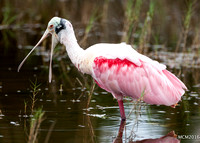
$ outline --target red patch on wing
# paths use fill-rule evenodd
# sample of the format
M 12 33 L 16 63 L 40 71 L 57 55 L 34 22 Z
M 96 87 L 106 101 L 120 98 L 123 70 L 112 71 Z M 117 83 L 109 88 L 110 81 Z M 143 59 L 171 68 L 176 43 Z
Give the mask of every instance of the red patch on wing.
M 121 59 L 118 58 L 114 59 L 108 59 L 104 57 L 101 56 L 94 59 L 94 61 L 95 65 L 99 68 L 103 66 L 105 63 L 109 69 L 110 68 L 113 66 L 117 66 L 118 68 L 122 67 L 126 65 L 126 66 L 130 66 L 139 67 L 130 61 L 126 59 L 121 60 Z

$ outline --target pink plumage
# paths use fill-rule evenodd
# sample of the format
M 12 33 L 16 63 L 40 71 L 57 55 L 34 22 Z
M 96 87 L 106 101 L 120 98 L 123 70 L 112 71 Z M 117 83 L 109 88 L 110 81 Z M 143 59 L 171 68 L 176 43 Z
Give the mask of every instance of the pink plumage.
M 184 93 L 185 92 L 183 88 L 187 89 L 184 84 L 170 72 L 165 69 L 163 70 L 154 68 L 154 66 L 150 63 L 139 60 L 142 64 L 138 66 L 132 62 L 126 59 L 122 60 L 118 58 L 114 59 L 108 59 L 104 57 L 100 56 L 95 58 L 93 67 L 95 75 L 95 79 L 99 86 L 109 92 L 113 94 L 113 96 L 119 100 L 122 100 L 124 96 L 128 96 L 134 99 L 140 98 L 142 93 L 144 92 L 143 100 L 147 103 L 151 104 L 172 106 L 177 103 L 181 98 Z

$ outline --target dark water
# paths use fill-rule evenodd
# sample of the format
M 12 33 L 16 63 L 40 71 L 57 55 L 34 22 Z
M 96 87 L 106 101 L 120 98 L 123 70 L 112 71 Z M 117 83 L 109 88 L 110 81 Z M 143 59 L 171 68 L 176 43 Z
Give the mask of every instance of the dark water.
M 53 79 L 52 83 L 48 83 L 48 67 L 50 38 L 39 47 L 37 49 L 35 53 L 31 55 L 18 74 L 17 67 L 21 61 L 39 39 L 46 26 L 46 24 L 24 24 L 19 27 L 12 25 L 14 27 L 2 28 L 0 32 L 0 142 L 7 143 L 15 142 L 20 143 L 27 142 L 28 140 L 31 118 L 32 120 L 31 109 L 33 91 L 31 87 L 31 83 L 36 81 L 41 84 L 38 88 L 34 110 L 41 108 L 44 113 L 44 118 L 38 130 L 38 134 L 37 138 L 38 142 L 64 142 L 68 143 L 75 142 L 82 142 L 86 143 L 93 142 L 97 142 L 104 143 L 116 141 L 117 143 L 118 130 L 124 127 L 122 123 L 120 127 L 120 116 L 117 101 L 113 99 L 112 95 L 97 87 L 96 85 L 92 94 L 89 107 L 87 106 L 92 85 L 92 81 L 90 77 L 79 73 L 75 67 L 71 63 L 61 45 L 57 47 L 54 53 L 53 68 Z M 177 107 L 175 109 L 170 107 L 149 105 L 142 103 L 135 104 L 128 98 L 124 100 L 125 111 L 127 116 L 133 110 L 126 122 L 124 129 L 122 138 L 123 142 L 132 142 L 147 139 L 158 139 L 148 141 L 155 142 L 160 140 L 164 142 L 200 142 L 200 72 L 199 66 L 192 66 L 184 61 L 180 62 L 179 58 L 167 60 L 162 57 L 171 55 L 165 51 L 164 55 L 158 58 L 162 62 L 171 65 L 173 60 L 176 63 L 180 63 L 178 66 L 169 66 L 171 71 L 177 75 L 187 86 L 188 90 Z M 121 27 L 121 24 L 117 23 L 115 17 L 111 21 L 115 25 L 111 28 L 109 23 L 100 24 L 96 23 L 96 27 L 90 34 L 86 46 L 94 43 L 105 42 L 120 42 L 120 30 L 115 32 L 114 27 Z M 82 35 L 84 20 L 81 22 L 74 17 L 74 28 L 79 39 Z M 178 139 L 169 136 L 167 139 L 163 137 L 173 130 L 178 135 Z M 116 14 L 117 9 L 111 9 Z M 71 11 L 68 8 L 65 12 Z

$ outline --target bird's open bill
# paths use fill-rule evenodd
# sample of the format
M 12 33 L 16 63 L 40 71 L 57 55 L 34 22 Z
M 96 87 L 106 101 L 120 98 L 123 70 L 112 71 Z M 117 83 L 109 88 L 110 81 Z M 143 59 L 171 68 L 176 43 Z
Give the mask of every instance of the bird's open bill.
M 49 73 L 49 82 L 51 82 L 52 76 L 52 63 L 53 51 L 55 47 L 58 42 L 57 38 L 55 34 L 55 33 L 50 32 L 49 29 L 47 29 L 39 41 L 28 54 L 20 64 L 18 67 L 18 73 L 24 63 L 28 57 L 35 49 L 41 42 L 49 36 L 50 33 L 52 36 L 52 40 L 51 49 L 50 58 Z

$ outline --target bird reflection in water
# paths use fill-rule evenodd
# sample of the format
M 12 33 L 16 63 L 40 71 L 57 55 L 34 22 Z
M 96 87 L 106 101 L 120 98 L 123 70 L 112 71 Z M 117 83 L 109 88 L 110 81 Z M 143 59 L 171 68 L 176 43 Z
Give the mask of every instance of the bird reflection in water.
M 159 138 L 153 139 L 146 139 L 138 141 L 133 141 L 131 140 L 127 142 L 129 143 L 180 143 L 180 140 L 177 139 L 177 136 L 174 131 L 169 132 L 167 135 L 166 135 Z M 118 133 L 117 137 L 114 139 L 113 143 L 123 143 L 123 132 L 125 127 L 126 121 L 121 121 L 121 122 Z

